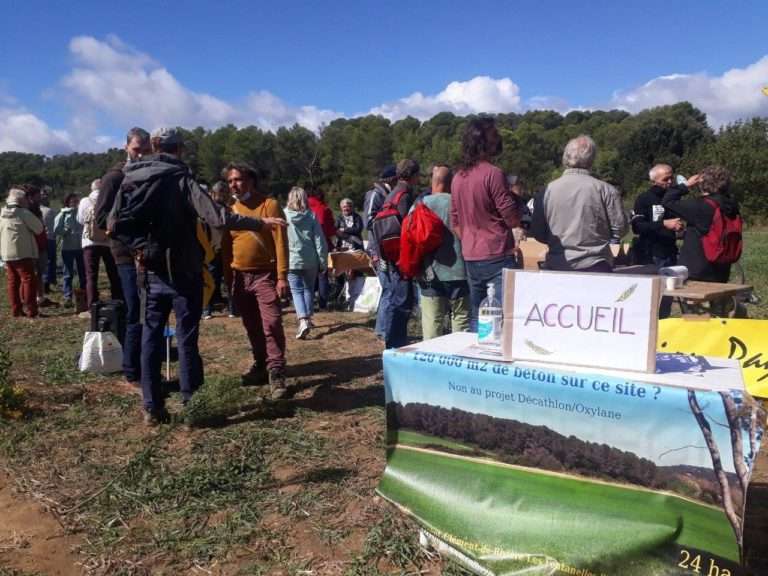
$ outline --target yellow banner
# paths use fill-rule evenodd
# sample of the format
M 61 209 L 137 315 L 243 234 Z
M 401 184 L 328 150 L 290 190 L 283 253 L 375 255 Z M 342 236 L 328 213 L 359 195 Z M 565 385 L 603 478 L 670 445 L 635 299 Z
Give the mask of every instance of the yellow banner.
M 734 359 L 740 362 L 748 391 L 755 397 L 768 398 L 768 321 L 762 320 L 727 319 L 692 320 L 674 319 L 666 319 L 659 322 L 658 344 L 657 348 L 659 352 L 685 353 Z

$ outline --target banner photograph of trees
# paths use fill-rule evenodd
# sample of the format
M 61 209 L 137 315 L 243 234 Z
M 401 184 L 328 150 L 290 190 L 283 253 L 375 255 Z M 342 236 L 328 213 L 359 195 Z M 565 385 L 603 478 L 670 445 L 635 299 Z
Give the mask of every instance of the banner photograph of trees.
M 467 554 L 492 574 L 508 574 L 538 566 L 558 569 L 541 574 L 573 574 L 638 575 L 687 574 L 686 562 L 713 563 L 722 574 L 739 575 L 744 502 L 752 464 L 762 436 L 758 407 L 735 392 L 716 393 L 665 387 L 653 404 L 626 399 L 598 399 L 588 390 L 563 388 L 557 376 L 551 382 L 529 381 L 491 373 L 477 375 L 471 380 L 475 393 L 464 393 L 451 368 L 430 365 L 429 374 L 419 375 L 404 355 L 388 357 L 387 386 L 388 465 L 378 491 L 416 517 L 431 533 Z M 568 407 L 599 404 L 615 418 L 594 418 Z M 504 403 L 486 392 L 500 386 L 503 379 L 514 392 Z M 559 402 L 550 404 L 556 388 Z

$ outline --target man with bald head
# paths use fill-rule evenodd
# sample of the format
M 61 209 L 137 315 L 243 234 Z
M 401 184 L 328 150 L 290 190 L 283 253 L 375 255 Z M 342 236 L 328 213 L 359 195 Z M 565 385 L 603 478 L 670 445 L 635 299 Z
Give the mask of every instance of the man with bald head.
M 440 246 L 436 251 L 425 258 L 423 275 L 418 279 L 421 295 L 420 303 L 422 332 L 424 340 L 440 336 L 446 333 L 444 319 L 449 316 L 451 323 L 451 332 L 468 331 L 470 314 L 469 289 L 459 239 L 451 232 L 450 219 L 452 203 L 451 192 L 452 171 L 447 165 L 439 164 L 432 168 L 431 194 L 424 196 L 422 200 L 425 206 L 437 214 L 444 224 L 443 238 Z
M 651 187 L 636 198 L 631 222 L 633 231 L 637 236 L 633 246 L 638 264 L 653 264 L 659 267 L 676 265 L 678 250 L 676 240 L 676 233 L 684 229 L 684 223 L 663 207 L 662 199 L 667 190 L 674 185 L 674 179 L 672 167 L 666 164 L 657 164 L 650 169 L 649 176 Z
M 611 185 L 592 176 L 591 171 L 597 151 L 594 141 L 588 135 L 581 135 L 568 142 L 564 150 L 562 161 L 565 168 L 561 177 L 549 183 L 545 191 L 536 196 L 530 233 L 539 241 L 548 245 L 546 265 L 549 270 L 610 273 L 613 267 L 613 258 L 610 246 L 612 239 L 621 238 L 626 231 L 627 223 L 619 192 Z

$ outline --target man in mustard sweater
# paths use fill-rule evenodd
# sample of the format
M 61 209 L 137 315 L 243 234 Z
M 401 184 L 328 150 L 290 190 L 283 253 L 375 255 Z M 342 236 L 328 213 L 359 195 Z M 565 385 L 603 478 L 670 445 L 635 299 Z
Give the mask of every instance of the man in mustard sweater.
M 231 260 L 233 296 L 251 344 L 254 362 L 250 370 L 244 377 L 245 383 L 258 384 L 265 383 L 267 372 L 272 399 L 280 399 L 288 396 L 285 379 L 285 357 L 286 341 L 283 327 L 279 298 L 288 296 L 288 246 L 286 232 L 281 226 L 271 230 L 249 231 L 231 231 Z M 255 169 L 244 163 L 230 163 L 223 171 L 222 175 L 237 200 L 232 210 L 239 215 L 259 218 L 272 217 L 284 219 L 285 215 L 275 198 L 267 197 L 259 188 L 259 178 Z

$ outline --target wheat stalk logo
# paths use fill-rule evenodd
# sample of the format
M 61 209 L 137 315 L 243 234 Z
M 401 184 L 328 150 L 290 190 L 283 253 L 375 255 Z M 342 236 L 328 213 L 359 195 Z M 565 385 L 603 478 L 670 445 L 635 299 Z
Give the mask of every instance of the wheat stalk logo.
M 616 302 L 624 302 L 630 298 L 633 294 L 637 288 L 638 284 L 635 283 L 625 290 L 616 300 Z
M 530 340 L 526 339 L 524 342 L 528 348 L 530 348 L 534 352 L 540 355 L 551 355 L 553 352 L 539 346 Z

